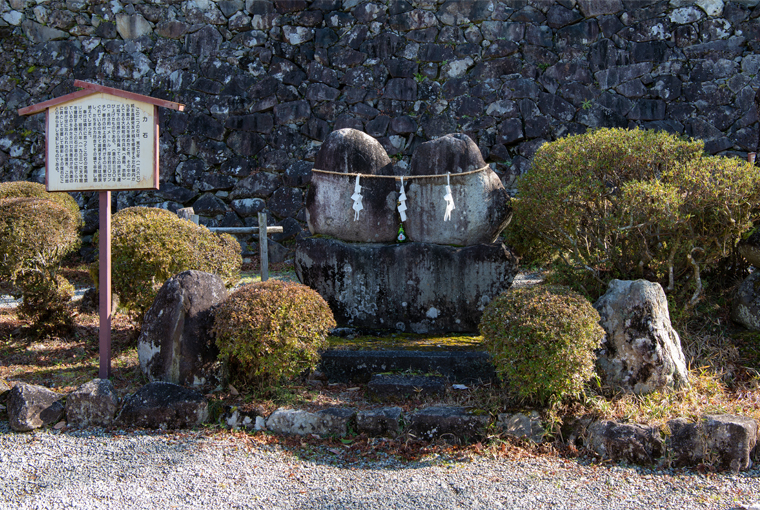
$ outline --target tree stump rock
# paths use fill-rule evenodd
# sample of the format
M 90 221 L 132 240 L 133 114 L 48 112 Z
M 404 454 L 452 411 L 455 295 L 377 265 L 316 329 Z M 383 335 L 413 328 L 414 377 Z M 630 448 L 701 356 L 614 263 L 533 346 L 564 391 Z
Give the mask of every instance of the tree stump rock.
M 604 382 L 616 390 L 638 394 L 646 394 L 658 390 L 688 386 L 688 373 L 678 334 L 671 326 L 666 298 L 661 285 L 644 280 L 629 281 L 614 280 L 609 283 L 609 289 L 594 305 L 601 317 L 600 323 L 606 332 L 606 337 L 599 351 L 597 364 L 600 375 Z
M 119 400 L 112 382 L 106 379 L 95 379 L 84 384 L 78 388 L 67 397 L 65 409 L 67 421 L 69 425 L 81 427 L 94 426 L 108 426 L 112 424 L 118 408 Z
M 208 420 L 209 413 L 207 400 L 198 392 L 178 385 L 166 382 L 150 382 L 135 393 L 126 397 L 116 421 L 126 426 L 139 427 L 157 429 L 174 429 L 185 428 L 200 425 Z
M 476 332 L 484 307 L 495 297 L 509 288 L 517 271 L 517 260 L 505 246 L 499 243 L 457 247 L 415 242 L 396 245 L 351 244 L 333 239 L 312 237 L 297 240 L 295 263 L 297 276 L 302 283 L 316 290 L 330 305 L 338 325 L 374 329 L 392 329 L 417 333 Z
M 142 372 L 151 381 L 162 381 L 189 386 L 217 385 L 224 380 L 223 365 L 217 358 L 219 352 L 211 333 L 214 308 L 228 298 L 228 293 L 222 280 L 218 275 L 192 270 L 178 274 L 166 281 L 159 291 L 152 306 L 146 313 L 138 343 L 138 355 Z
M 10 427 L 14 430 L 21 432 L 29 431 L 58 422 L 64 415 L 65 409 L 63 403 L 64 396 L 41 386 L 18 382 L 11 390 L 8 397 L 7 409 Z

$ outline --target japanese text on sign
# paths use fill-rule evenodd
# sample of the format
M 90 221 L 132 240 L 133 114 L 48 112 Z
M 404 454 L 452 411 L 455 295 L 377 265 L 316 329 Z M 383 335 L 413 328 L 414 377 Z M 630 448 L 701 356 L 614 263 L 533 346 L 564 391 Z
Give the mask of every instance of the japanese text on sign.
M 48 134 L 48 186 L 50 190 L 120 189 L 147 188 L 153 186 L 154 162 L 154 117 L 152 105 L 143 105 L 132 101 L 92 96 L 50 108 Z

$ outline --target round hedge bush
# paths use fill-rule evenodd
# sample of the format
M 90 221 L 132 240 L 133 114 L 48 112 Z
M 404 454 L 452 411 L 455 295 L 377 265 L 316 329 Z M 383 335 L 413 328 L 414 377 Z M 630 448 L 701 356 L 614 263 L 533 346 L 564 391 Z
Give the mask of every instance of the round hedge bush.
M 239 281 L 242 262 L 241 248 L 236 239 L 228 234 L 216 234 L 203 227 L 179 218 L 174 214 L 164 209 L 141 207 L 134 207 L 121 210 L 112 217 L 112 289 L 119 296 L 120 305 L 136 314 L 139 321 L 151 306 L 161 285 L 172 276 L 187 270 L 199 270 L 219 275 L 229 289 Z M 98 278 L 98 261 L 91 271 L 94 278 Z M 97 233 L 93 242 L 97 247 Z
M 64 192 L 48 192 L 43 185 L 38 183 L 25 181 L 17 181 L 11 182 L 0 183 L 0 200 L 10 198 L 38 198 L 50 200 L 65 208 L 70 214 L 77 229 L 81 228 L 83 224 L 82 216 L 78 205 L 72 196 Z
M 703 153 L 703 141 L 685 139 L 662 131 L 615 129 L 594 130 L 545 144 L 535 153 L 531 170 L 518 179 L 518 199 L 513 202 L 514 216 L 510 228 L 543 244 L 549 250 L 541 253 L 545 258 L 559 255 L 575 273 L 578 281 L 593 279 L 594 287 L 583 286 L 592 297 L 606 290 L 606 284 L 613 278 L 633 279 L 644 278 L 659 282 L 671 292 L 678 286 L 696 285 L 695 298 L 700 292 L 700 273 L 731 253 L 741 234 L 751 227 L 753 211 L 760 198 L 760 170 L 747 162 L 734 158 L 708 156 Z M 531 241 L 521 243 L 530 249 Z
M 542 404 L 559 401 L 565 398 L 579 396 L 585 383 L 594 373 L 595 357 L 594 350 L 598 348 L 605 334 L 599 323 L 600 317 L 589 301 L 566 287 L 540 285 L 532 287 L 511 290 L 498 296 L 485 308 L 479 327 L 494 363 L 496 372 L 520 397 Z
M 232 374 L 241 383 L 258 385 L 261 389 L 276 384 L 283 378 L 296 376 L 306 370 L 315 368 L 319 358 L 319 350 L 325 348 L 327 334 L 336 324 L 331 311 L 324 299 L 315 291 L 304 285 L 292 282 L 271 280 L 243 286 L 233 293 L 215 312 L 215 323 L 213 328 L 221 358 L 229 360 Z
M 34 198 L 7 198 L 0 200 L 0 277 L 10 285 L 12 295 L 22 298 L 22 303 L 17 310 L 20 317 L 31 320 L 35 329 L 41 333 L 63 332 L 71 327 L 72 319 L 67 307 L 73 292 L 71 285 L 64 279 L 57 275 L 62 259 L 79 246 L 78 226 L 70 210 L 48 199 Z

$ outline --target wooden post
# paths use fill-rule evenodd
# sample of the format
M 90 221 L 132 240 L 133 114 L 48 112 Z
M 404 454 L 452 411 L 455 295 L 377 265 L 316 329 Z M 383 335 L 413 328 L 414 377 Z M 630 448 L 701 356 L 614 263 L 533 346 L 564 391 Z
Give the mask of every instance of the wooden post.
M 111 191 L 99 191 L 99 198 L 99 331 L 99 379 L 108 379 L 111 375 L 111 323 L 112 319 L 111 312 L 112 303 L 111 284 Z
M 260 257 L 261 273 L 261 281 L 263 282 L 268 280 L 268 252 L 267 229 L 267 215 L 263 212 L 258 212 L 259 234 Z

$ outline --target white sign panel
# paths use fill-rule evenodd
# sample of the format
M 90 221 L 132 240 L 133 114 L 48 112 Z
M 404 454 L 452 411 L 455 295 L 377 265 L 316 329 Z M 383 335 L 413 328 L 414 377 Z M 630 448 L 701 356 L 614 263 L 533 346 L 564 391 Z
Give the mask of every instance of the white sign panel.
M 102 93 L 92 95 L 53 106 L 48 109 L 47 144 L 47 191 L 85 191 L 139 189 L 155 189 L 157 181 L 155 105 Z

